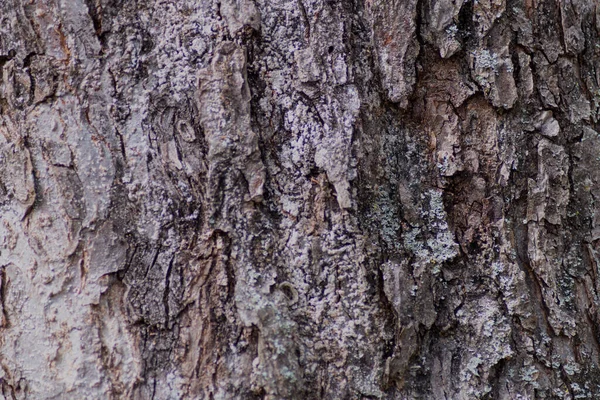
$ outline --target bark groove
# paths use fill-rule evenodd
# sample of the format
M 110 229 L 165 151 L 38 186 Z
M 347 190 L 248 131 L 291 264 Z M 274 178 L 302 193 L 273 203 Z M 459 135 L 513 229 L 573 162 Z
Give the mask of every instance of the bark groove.
M 114 399 L 592 399 L 600 394 L 600 279 L 600 156 L 599 118 L 600 96 L 600 6 L 587 0 L 224 0 L 216 1 L 0 0 L 0 396 L 7 399 L 109 398 Z

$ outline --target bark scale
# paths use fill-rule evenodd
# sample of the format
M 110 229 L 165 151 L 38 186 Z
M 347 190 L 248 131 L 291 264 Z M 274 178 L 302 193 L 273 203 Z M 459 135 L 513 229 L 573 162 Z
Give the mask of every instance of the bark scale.
M 231 399 L 568 399 L 593 398 L 600 392 L 599 343 L 600 181 L 599 105 L 600 101 L 600 6 L 585 0 L 224 0 L 218 1 L 0 0 L 0 394 L 7 399 Z

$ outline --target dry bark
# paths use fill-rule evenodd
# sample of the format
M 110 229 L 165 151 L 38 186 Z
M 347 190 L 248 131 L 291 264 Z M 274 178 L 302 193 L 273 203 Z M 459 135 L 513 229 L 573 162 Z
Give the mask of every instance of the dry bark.
M 589 0 L 194 0 L 141 2 L 133 0 L 0 0 L 0 394 L 7 399 L 589 399 L 600 394 L 599 344 L 600 181 L 600 6 Z

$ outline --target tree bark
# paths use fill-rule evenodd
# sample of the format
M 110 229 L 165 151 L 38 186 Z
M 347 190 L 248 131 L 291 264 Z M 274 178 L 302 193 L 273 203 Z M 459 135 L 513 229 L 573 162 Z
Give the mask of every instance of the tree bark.
M 589 0 L 211 0 L 202 1 L 46 0 L 0 0 L 0 392 L 4 399 L 589 399 L 600 394 L 600 209 L 600 125 L 600 6 Z

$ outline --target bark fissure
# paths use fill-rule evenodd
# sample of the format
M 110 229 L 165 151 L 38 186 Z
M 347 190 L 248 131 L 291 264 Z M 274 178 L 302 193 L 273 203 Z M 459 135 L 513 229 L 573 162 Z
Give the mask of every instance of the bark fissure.
M 598 7 L 587 1 L 445 0 L 244 0 L 127 2 L 118 0 L 32 1 L 0 0 L 0 326 L 1 389 L 5 398 L 261 399 L 442 399 L 593 398 L 600 383 L 598 325 L 600 230 L 600 137 L 598 133 Z

